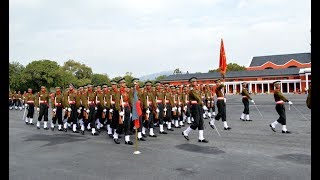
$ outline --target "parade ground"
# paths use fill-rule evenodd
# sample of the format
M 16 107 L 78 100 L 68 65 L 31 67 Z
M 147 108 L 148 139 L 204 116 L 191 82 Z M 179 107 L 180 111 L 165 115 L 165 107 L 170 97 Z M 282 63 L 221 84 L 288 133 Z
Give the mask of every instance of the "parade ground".
M 133 154 L 135 146 L 125 145 L 124 140 L 124 134 L 120 140 L 121 144 L 115 144 L 104 129 L 98 136 L 92 136 L 88 130 L 84 134 L 59 131 L 43 130 L 43 120 L 39 131 L 36 127 L 37 112 L 33 121 L 35 125 L 26 125 L 22 117 L 24 111 L 16 110 L 9 110 L 9 179 L 14 180 L 125 180 L 169 180 L 173 179 L 229 180 L 306 180 L 311 179 L 311 110 L 306 107 L 306 94 L 285 94 L 283 95 L 294 103 L 289 109 L 289 105 L 285 102 L 287 122 L 287 129 L 293 133 L 284 135 L 281 131 L 281 124 L 277 125 L 275 133 L 268 125 L 279 117 L 275 109 L 273 94 L 267 95 L 251 95 L 257 105 L 250 104 L 250 118 L 254 120 L 243 122 L 239 119 L 243 109 L 240 95 L 227 95 L 227 122 L 232 129 L 228 131 L 224 130 L 222 121 L 216 121 L 216 126 L 221 136 L 208 125 L 209 119 L 205 119 L 204 136 L 210 143 L 198 143 L 198 130 L 189 133 L 190 142 L 186 140 L 180 133 L 188 127 L 176 128 L 166 134 L 159 134 L 158 126 L 155 130 L 157 137 L 147 137 L 145 142 L 138 141 L 138 150 L 142 153 L 138 155 Z M 51 121 L 51 108 L 49 114 L 49 128 Z M 132 134 L 131 141 L 135 142 Z

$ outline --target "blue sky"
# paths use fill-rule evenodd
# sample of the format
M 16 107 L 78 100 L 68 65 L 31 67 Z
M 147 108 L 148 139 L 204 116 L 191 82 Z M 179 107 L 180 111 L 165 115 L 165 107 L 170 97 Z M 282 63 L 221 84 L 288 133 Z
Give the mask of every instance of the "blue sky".
M 61 66 L 67 60 L 72 59 L 90 66 L 94 73 L 107 73 L 109 77 L 122 76 L 127 72 L 132 72 L 135 77 L 178 68 L 182 71 L 191 73 L 196 72 L 207 72 L 218 67 L 220 42 L 221 38 L 223 38 L 228 63 L 236 63 L 240 65 L 248 66 L 253 56 L 258 56 L 310 52 L 311 32 L 311 0 L 305 0 L 66 0 L 9 0 L 9 62 L 16 61 L 26 65 L 34 60 L 48 59 L 58 62 Z

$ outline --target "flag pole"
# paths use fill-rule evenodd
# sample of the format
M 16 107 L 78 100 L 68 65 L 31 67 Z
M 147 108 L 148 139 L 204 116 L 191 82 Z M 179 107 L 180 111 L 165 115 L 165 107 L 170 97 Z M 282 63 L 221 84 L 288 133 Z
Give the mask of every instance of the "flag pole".
M 137 134 L 137 129 L 139 128 L 135 128 L 135 150 L 133 154 L 142 154 L 140 153 L 142 152 L 138 151 L 138 147 Z

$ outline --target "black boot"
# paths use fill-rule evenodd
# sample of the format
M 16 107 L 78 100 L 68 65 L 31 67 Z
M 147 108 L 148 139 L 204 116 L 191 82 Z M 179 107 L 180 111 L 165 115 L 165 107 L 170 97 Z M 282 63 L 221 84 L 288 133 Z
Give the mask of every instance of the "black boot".
M 116 144 L 120 144 L 119 140 L 117 139 L 113 139 Z

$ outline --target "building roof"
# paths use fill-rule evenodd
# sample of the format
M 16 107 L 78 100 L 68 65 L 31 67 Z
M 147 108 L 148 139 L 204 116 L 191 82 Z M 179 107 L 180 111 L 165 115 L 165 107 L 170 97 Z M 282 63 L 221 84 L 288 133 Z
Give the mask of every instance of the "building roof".
M 235 71 L 227 71 L 225 75 L 225 78 L 241 78 L 251 77 L 272 76 L 280 76 L 295 75 L 299 75 L 299 72 L 300 68 L 286 68 L 284 69 L 273 69 L 255 70 Z M 198 73 L 180 74 L 172 75 L 168 76 L 160 82 L 177 81 L 184 80 L 188 81 L 191 77 L 195 77 L 199 80 L 210 79 L 216 79 L 221 78 L 221 74 L 218 72 L 211 72 L 209 73 Z
M 261 66 L 262 65 L 269 61 L 277 65 L 282 65 L 293 59 L 301 63 L 310 63 L 311 61 L 311 53 L 297 53 L 295 54 L 291 54 L 275 55 L 263 56 L 259 56 L 253 57 L 249 67 Z

